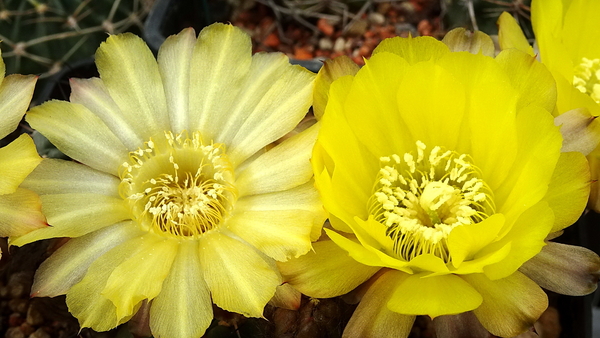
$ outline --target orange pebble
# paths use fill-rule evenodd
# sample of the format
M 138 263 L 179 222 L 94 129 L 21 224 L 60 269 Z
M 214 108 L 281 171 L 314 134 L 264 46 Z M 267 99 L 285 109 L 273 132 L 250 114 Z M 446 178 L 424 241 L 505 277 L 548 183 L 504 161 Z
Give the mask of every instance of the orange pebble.
M 299 60 L 306 60 L 311 59 L 313 58 L 313 54 L 305 47 L 294 47 L 294 58 L 298 59 Z
M 317 24 L 317 28 L 326 35 L 329 36 L 331 36 L 334 32 L 334 27 L 324 18 L 322 18 L 318 20 Z
M 280 42 L 280 40 L 277 35 L 277 34 L 273 32 L 274 33 L 269 34 L 263 41 L 263 45 L 270 47 L 275 47 L 279 46 Z

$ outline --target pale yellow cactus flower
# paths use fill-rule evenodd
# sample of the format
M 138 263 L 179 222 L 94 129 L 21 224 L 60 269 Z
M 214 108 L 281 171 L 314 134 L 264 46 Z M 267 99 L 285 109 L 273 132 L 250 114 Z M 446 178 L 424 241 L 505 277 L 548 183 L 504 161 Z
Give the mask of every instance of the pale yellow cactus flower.
M 264 307 L 283 281 L 275 263 L 299 256 L 309 251 L 326 216 L 314 187 L 309 157 L 319 129 L 319 123 L 275 145 L 270 145 L 294 129 L 311 105 L 314 74 L 299 66 L 292 66 L 282 53 L 259 53 L 252 56 L 250 37 L 240 29 L 227 24 L 214 24 L 202 30 L 197 38 L 190 28 L 164 41 L 156 60 L 144 42 L 133 34 L 112 35 L 98 49 L 95 59 L 101 78 L 72 79 L 70 102 L 50 101 L 32 109 L 26 116 L 27 121 L 74 161 L 46 159 L 20 185 L 40 195 L 49 226 L 23 235 L 10 237 L 10 244 L 19 246 L 46 238 L 71 237 L 69 241 L 40 266 L 31 291 L 34 296 L 54 296 L 65 294 L 69 310 L 83 326 L 104 332 L 131 318 L 143 306 L 149 306 L 149 325 L 154 337 L 201 337 L 213 319 L 213 303 L 223 309 L 252 317 L 262 317 Z

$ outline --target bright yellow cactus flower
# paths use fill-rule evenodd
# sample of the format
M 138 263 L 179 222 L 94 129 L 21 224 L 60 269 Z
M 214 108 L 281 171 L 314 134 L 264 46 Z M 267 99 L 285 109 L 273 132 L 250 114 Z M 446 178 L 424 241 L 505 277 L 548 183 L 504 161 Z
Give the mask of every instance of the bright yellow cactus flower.
M 328 238 L 314 243 L 314 252 L 279 265 L 287 283 L 309 296 L 323 298 L 342 295 L 354 290 L 353 296 L 362 299 L 344 332 L 344 337 L 407 337 L 417 314 L 432 317 L 438 337 L 487 337 L 488 331 L 500 337 L 512 337 L 526 331 L 547 307 L 548 299 L 541 287 L 564 294 L 581 295 L 595 291 L 600 258 L 588 249 L 548 242 L 578 218 L 584 209 L 589 191 L 589 172 L 585 156 L 578 152 L 561 152 L 563 138 L 550 113 L 554 108 L 556 91 L 552 76 L 534 57 L 515 49 L 504 51 L 494 58 L 492 40 L 481 32 L 470 37 L 463 30 L 451 31 L 444 40 L 448 45 L 429 37 L 387 39 L 381 43 L 365 66 L 354 74 L 348 65 L 330 85 L 320 131 L 312 159 L 317 187 L 330 216 L 331 228 L 325 229 Z
M 250 36 L 232 25 L 214 24 L 202 30 L 197 38 L 192 28 L 165 40 L 156 60 L 142 39 L 132 34 L 112 35 L 98 49 L 95 59 L 101 78 L 72 79 L 70 102 L 51 101 L 30 110 L 26 117 L 31 126 L 43 134 L 64 153 L 78 162 L 44 159 L 20 186 L 41 195 L 43 212 L 50 226 L 10 239 L 10 244 L 19 246 L 46 238 L 71 237 L 69 241 L 42 264 L 35 276 L 32 294 L 36 296 L 54 296 L 65 294 L 69 311 L 86 327 L 99 331 L 109 330 L 129 319 L 142 307 L 149 312 L 149 327 L 155 337 L 201 337 L 213 319 L 213 303 L 223 309 L 252 317 L 262 317 L 264 307 L 283 280 L 274 262 L 300 256 L 309 251 L 326 216 L 313 183 L 313 174 L 309 160 L 320 124 L 316 124 L 276 145 L 271 144 L 293 130 L 311 106 L 314 74 L 301 67 L 289 64 L 288 58 L 280 53 L 260 53 L 252 56 Z
M 531 18 L 541 62 L 546 65 L 555 78 L 557 85 L 557 115 L 569 112 L 566 116 L 561 118 L 560 122 L 570 118 L 581 120 L 580 126 L 589 128 L 588 135 L 579 135 L 579 142 L 586 143 L 591 139 L 594 143 L 600 136 L 600 121 L 595 121 L 595 117 L 600 116 L 600 31 L 597 27 L 600 16 L 600 2 L 593 0 L 533 0 Z M 528 48 L 532 52 L 526 41 L 522 32 L 509 13 L 504 13 L 499 20 L 500 32 L 500 44 L 502 48 L 518 48 L 522 50 Z M 593 181 L 600 179 L 600 146 L 587 150 Z M 600 213 L 600 185 L 594 184 L 591 190 L 589 207 Z
M 41 207 L 39 197 L 33 192 L 18 187 L 25 177 L 34 170 L 41 160 L 32 139 L 24 133 L 11 143 L 0 149 L 0 212 L 8 215 L 0 220 L 0 236 L 19 235 L 46 225 L 45 220 L 40 211 Z M 15 130 L 29 106 L 37 80 L 37 76 L 14 74 L 5 77 L 5 65 L 0 55 L 0 141 Z

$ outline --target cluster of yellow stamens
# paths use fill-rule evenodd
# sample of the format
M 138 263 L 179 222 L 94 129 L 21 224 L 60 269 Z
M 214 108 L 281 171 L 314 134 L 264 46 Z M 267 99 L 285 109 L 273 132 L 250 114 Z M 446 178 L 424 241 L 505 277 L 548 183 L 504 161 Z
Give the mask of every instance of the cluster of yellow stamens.
M 575 67 L 574 71 L 575 73 L 573 83 L 574 86 L 583 93 L 588 94 L 592 99 L 598 103 L 600 103 L 600 59 L 593 59 L 591 60 L 584 57 L 579 65 Z
M 445 151 L 439 146 L 434 147 L 429 154 L 425 156 L 426 145 L 417 140 L 417 158 L 411 153 L 405 153 L 402 157 L 396 154 L 380 158 L 381 166 L 374 187 L 374 191 L 369 203 L 370 214 L 387 227 L 386 235 L 392 239 L 394 244 L 393 252 L 406 261 L 425 253 L 433 254 L 449 262 L 449 257 L 446 240 L 451 230 L 459 225 L 477 223 L 488 217 L 495 209 L 489 188 L 481 178 L 477 167 L 470 163 L 469 156 L 451 151 Z
M 218 226 L 236 198 L 236 191 L 233 184 L 233 172 L 224 152 L 224 147 L 219 144 L 204 144 L 198 132 L 193 133 L 190 139 L 185 132 L 177 135 L 166 131 L 163 138 L 146 142 L 146 147 L 130 153 L 130 160 L 122 165 L 120 190 L 122 197 L 127 199 L 130 203 L 134 220 L 138 222 L 143 229 L 180 237 L 196 237 Z

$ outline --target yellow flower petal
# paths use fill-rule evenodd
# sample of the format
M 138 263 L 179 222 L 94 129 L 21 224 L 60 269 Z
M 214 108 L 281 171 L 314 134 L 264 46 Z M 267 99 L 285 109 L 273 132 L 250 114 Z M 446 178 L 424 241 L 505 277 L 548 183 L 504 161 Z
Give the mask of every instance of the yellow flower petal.
M 9 236 L 20 236 L 37 229 L 42 229 L 47 227 L 46 219 L 42 212 L 41 200 L 37 194 L 29 190 L 18 187 L 14 193 L 0 196 L 0 236 L 4 237 Z
M 320 126 L 318 123 L 306 130 L 286 140 L 257 158 L 240 173 L 236 180 L 236 187 L 238 188 L 240 196 L 243 196 L 283 191 L 302 185 L 309 181 L 313 175 L 312 171 L 309 164 L 312 148 L 316 139 Z
M 328 229 L 324 230 L 334 243 L 349 253 L 350 256 L 358 262 L 368 266 L 377 267 L 387 267 L 410 273 L 413 271 L 408 267 L 408 263 L 389 256 L 386 253 L 379 251 L 380 247 L 373 239 L 367 238 L 372 245 L 365 244 L 345 237 L 335 232 Z
M 314 222 L 314 214 L 310 212 L 301 210 L 249 210 L 242 208 L 236 208 L 238 213 L 234 213 L 232 217 L 228 219 L 226 225 L 228 229 L 253 246 L 270 257 L 278 261 L 285 261 L 293 257 L 298 257 L 306 253 L 310 250 L 310 238 L 311 232 Z
M 558 129 L 554 126 L 552 117 L 547 111 L 534 106 L 529 106 L 518 111 L 516 121 L 519 144 L 517 158 L 524 159 L 514 163 L 507 178 L 494 190 L 497 212 L 504 214 L 508 220 L 512 219 L 537 202 L 541 200 L 546 193 L 553 171 L 560 156 L 560 148 L 562 144 L 562 138 Z M 534 129 L 537 133 L 531 133 Z
M 482 297 L 472 286 L 460 277 L 453 275 L 445 275 L 430 277 L 425 277 L 421 274 L 410 275 L 397 286 L 391 298 L 388 303 L 388 308 L 393 311 L 407 315 L 428 315 L 433 318 L 442 315 L 456 314 L 476 309 L 482 302 Z
M 514 88 L 521 93 L 517 108 L 521 108 L 533 104 L 541 107 L 551 113 L 554 109 L 557 95 L 556 86 L 552 75 L 545 66 L 536 61 L 535 57 L 516 49 L 510 49 L 502 51 L 496 58 L 496 61 L 500 64 L 508 75 Z
M 142 39 L 130 33 L 110 35 L 106 41 L 101 44 L 96 53 L 95 60 L 102 81 L 111 97 L 124 114 L 131 114 L 136 124 L 130 125 L 145 140 L 152 136 L 158 135 L 164 131 L 164 126 L 169 126 L 165 95 L 157 63 L 152 53 Z
M 116 313 L 118 318 L 129 316 L 135 314 L 134 309 L 142 300 L 151 300 L 159 294 L 162 287 L 163 281 L 167 276 L 171 267 L 172 262 L 177 254 L 179 244 L 177 240 L 162 238 L 161 240 L 155 241 L 144 241 L 138 251 L 125 261 L 119 264 L 114 270 L 108 279 L 105 288 L 102 290 L 101 295 L 112 301 L 116 308 Z
M 499 27 L 498 36 L 500 46 L 502 50 L 511 48 L 515 48 L 532 56 L 535 57 L 535 53 L 527 40 L 520 27 L 512 15 L 507 12 L 503 12 L 500 16 L 497 22 Z
M 421 62 L 408 69 L 398 90 L 397 97 L 397 105 L 401 116 L 406 124 L 406 129 L 402 132 L 412 135 L 413 140 L 410 144 L 411 149 L 417 139 L 428 145 L 444 147 L 448 149 L 457 149 L 458 139 L 463 133 L 462 128 L 466 105 L 466 95 L 464 86 L 445 69 L 431 62 Z M 381 156 L 389 156 L 404 149 L 400 148 Z
M 31 291 L 32 296 L 43 297 L 55 297 L 67 293 L 69 289 L 83 278 L 89 267 L 97 258 L 118 245 L 130 239 L 142 235 L 138 228 L 130 221 L 104 228 L 78 238 L 71 239 L 41 264 L 36 273 L 33 285 Z
M 16 191 L 18 187 L 23 181 L 35 168 L 41 161 L 32 139 L 28 135 L 24 134 L 8 145 L 0 149 L 0 195 L 12 193 Z
M 377 174 L 378 167 L 372 164 L 378 160 L 371 156 L 366 147 L 359 143 L 347 122 L 341 106 L 341 100 L 351 88 L 353 77 L 345 76 L 333 82 L 330 90 L 331 98 L 328 103 L 327 114 L 323 117 L 321 130 L 319 134 L 320 143 L 314 147 L 312 162 L 315 175 L 316 186 L 319 190 L 326 210 L 347 222 L 352 222 L 354 216 L 357 215 L 362 218 L 366 218 L 368 214 L 361 212 L 371 192 L 371 187 L 365 187 L 359 183 L 371 179 Z M 337 163 L 337 167 L 329 166 L 329 174 L 324 174 L 323 162 L 332 161 Z M 367 160 L 357 161 L 358 159 L 370 157 L 374 160 L 372 161 Z M 332 225 L 337 228 L 337 222 L 332 221 Z M 331 155 L 328 150 L 332 150 Z
M 519 270 L 538 284 L 545 289 L 565 295 L 580 296 L 589 294 L 596 290 L 599 277 L 600 277 L 600 258 L 597 254 L 590 250 L 582 247 L 550 242 L 542 249 L 541 252 L 521 266 Z
M 247 73 L 252 63 L 250 38 L 237 27 L 218 23 L 204 28 L 200 33 L 194 47 L 189 72 L 190 76 L 189 101 L 189 118 L 190 130 L 202 130 L 209 133 L 206 137 L 214 139 L 219 129 L 206 128 L 214 118 L 222 118 L 230 114 L 231 108 L 239 95 Z
M 454 228 L 448 237 L 448 249 L 452 258 L 452 263 L 455 268 L 459 268 L 463 261 L 472 259 L 481 249 L 489 244 L 496 239 L 499 232 L 505 224 L 505 217 L 501 214 L 495 214 L 477 224 L 467 224 L 458 226 Z
M 136 151 L 146 139 L 147 130 L 141 130 L 138 126 L 139 119 L 143 118 L 138 111 L 124 113 L 110 95 L 102 80 L 98 78 L 82 79 L 71 78 L 70 83 L 71 91 L 70 102 L 83 105 L 102 120 L 111 131 L 117 136 L 129 151 Z
M 343 76 L 352 75 L 352 76 L 356 74 L 360 68 L 348 56 L 343 55 L 332 59 L 326 60 L 319 71 L 315 80 L 313 95 L 313 106 L 314 114 L 317 119 L 321 119 L 325 111 L 329 96 L 329 90 L 332 82 Z
M 539 253 L 545 244 L 544 239 L 549 234 L 554 222 L 554 214 L 546 202 L 540 202 L 521 214 L 508 234 L 505 235 L 503 239 L 495 243 L 496 246 L 489 246 L 484 252 L 489 252 L 494 248 L 499 248 L 509 242 L 511 243 L 511 253 L 504 259 L 497 263 L 489 265 L 484 268 L 485 275 L 492 280 L 503 278 L 510 275 L 520 267 L 523 263 Z
M 591 178 L 591 182 L 597 182 L 590 185 L 590 195 L 587 207 L 597 212 L 600 212 L 600 184 L 596 183 L 600 180 L 600 156 L 594 152 L 587 157 L 590 168 Z
M 410 67 L 408 62 L 397 55 L 385 52 L 381 52 L 366 62 L 367 66 L 363 67 L 355 76 L 350 89 L 343 104 L 344 111 L 340 112 L 344 116 L 356 138 L 373 154 L 378 158 L 382 156 L 388 156 L 397 151 L 398 147 L 414 145 L 410 132 L 402 118 L 399 111 L 397 96 L 406 71 Z M 330 97 L 335 96 L 333 86 L 330 90 Z M 374 133 L 371 130 L 388 131 Z M 329 107 L 324 115 L 328 115 Z M 335 110 L 335 105 L 330 108 Z M 346 86 L 340 86 L 339 90 Z
M 93 168 L 118 176 L 118 169 L 122 163 L 128 160 L 128 152 L 124 145 L 104 123 L 95 115 L 82 105 L 59 101 L 49 101 L 30 110 L 27 115 L 27 121 L 37 130 L 46 136 L 62 152 L 76 160 Z
M 213 318 L 212 303 L 208 287 L 204 279 L 200 265 L 198 250 L 198 243 L 194 241 L 182 241 L 179 245 L 179 250 L 172 265 L 169 274 L 163 283 L 160 293 L 152 302 L 150 310 L 150 327 L 154 337 L 171 337 L 192 338 L 201 337 L 210 324 Z
M 220 135 L 216 139 L 229 145 L 230 149 L 229 156 L 234 165 L 241 163 L 261 148 L 282 137 L 296 126 L 306 114 L 311 104 L 314 74 L 302 67 L 290 65 L 286 56 L 278 54 L 254 54 L 251 71 L 240 96 L 235 97 L 236 106 L 229 112 L 225 114 L 228 119 L 222 128 L 210 126 L 220 131 Z M 278 63 L 281 67 L 275 67 Z M 275 58 L 280 59 L 275 62 Z M 258 71 L 261 75 L 257 76 Z
M 333 241 L 325 240 L 313 243 L 313 252 L 310 252 L 298 258 L 292 259 L 286 262 L 277 263 L 285 282 L 292 286 L 301 292 L 311 297 L 320 298 L 327 298 L 334 297 L 345 294 L 358 286 L 376 273 L 381 268 L 363 265 L 352 258 Z
M 423 61 L 436 60 L 445 54 L 450 52 L 449 48 L 443 43 L 429 36 L 412 38 L 410 36 L 408 39 L 399 37 L 392 38 L 383 40 L 373 51 L 373 55 L 384 52 L 389 52 L 400 56 L 411 64 Z
M 13 74 L 3 78 L 0 85 L 0 140 L 15 130 L 29 106 L 33 95 L 33 91 L 37 80 L 37 76 Z
M 82 328 L 89 327 L 97 331 L 107 331 L 128 320 L 132 316 L 120 317 L 117 316 L 117 309 L 113 302 L 101 294 L 106 285 L 108 280 L 115 268 L 125 261 L 145 248 L 159 241 L 160 237 L 150 234 L 143 235 L 126 241 L 110 250 L 101 256 L 92 263 L 83 279 L 72 287 L 67 293 L 66 302 L 69 310 L 78 320 Z M 143 275 L 138 277 L 143 279 Z
M 388 309 L 387 305 L 397 285 L 401 283 L 408 275 L 397 271 L 389 270 L 382 274 L 369 288 L 365 294 L 347 325 L 344 331 L 344 337 L 408 337 L 414 322 L 416 316 L 399 314 Z
M 241 197 L 236 203 L 236 209 L 242 212 L 245 210 L 298 210 L 310 212 L 313 218 L 312 222 L 313 226 L 311 232 L 311 240 L 315 241 L 321 236 L 321 228 L 327 217 L 327 214 L 324 209 L 317 192 L 314 187 L 314 183 L 312 180 L 300 186 L 285 191 Z M 298 218 L 305 218 L 303 216 Z
M 276 287 L 281 284 L 281 277 L 270 259 L 261 257 L 257 251 L 249 245 L 217 231 L 213 231 L 205 234 L 200 240 L 200 262 L 204 276 L 211 293 L 213 301 L 216 305 L 225 310 L 242 314 L 248 317 L 261 317 L 266 304 L 274 295 Z
M 59 237 L 78 237 L 116 223 L 130 218 L 130 214 L 122 199 L 108 196 L 90 193 L 70 193 L 68 194 L 46 195 L 41 196 L 42 204 L 42 212 L 46 217 L 50 226 L 25 234 L 17 238 L 11 240 L 11 245 L 21 246 L 38 240 Z
M 495 55 L 495 47 L 491 38 L 486 34 L 479 31 L 470 32 L 463 28 L 456 28 L 445 34 L 442 42 L 447 45 L 452 52 L 466 51 L 472 54 L 481 54 L 492 57 Z
M 515 273 L 501 280 L 490 280 L 482 274 L 476 274 L 461 276 L 483 296 L 483 303 L 473 311 L 483 326 L 494 335 L 505 337 L 514 337 L 530 328 L 548 306 L 548 300 L 546 295 L 539 286 L 520 272 Z
M 162 44 L 158 53 L 157 59 L 160 72 L 164 87 L 169 119 L 172 132 L 179 133 L 185 130 L 189 130 L 189 101 L 191 95 L 197 95 L 194 93 L 190 93 L 190 69 L 193 50 L 196 42 L 195 32 L 193 28 L 188 28 L 175 35 L 169 36 Z
M 581 215 L 585 207 L 585 203 L 589 196 L 591 180 L 587 161 L 581 153 L 575 152 L 562 153 L 553 174 L 548 190 L 544 199 L 553 211 L 555 216 L 554 225 L 551 232 L 555 232 L 563 229 L 574 223 Z
M 306 113 L 310 105 L 314 75 L 302 67 L 290 65 L 286 56 L 278 53 L 256 54 L 251 57 L 251 43 L 247 34 L 237 27 L 221 24 L 214 24 L 204 29 L 200 34 L 192 56 L 190 99 L 190 122 L 192 130 L 203 130 L 206 137 L 226 144 L 230 150 L 229 156 L 234 165 L 238 165 L 261 148 L 278 139 L 293 129 Z
M 597 29 L 597 13 L 600 13 L 600 3 L 591 0 L 585 1 L 563 1 L 563 20 L 562 39 L 566 49 L 575 60 L 579 60 L 583 57 L 594 58 L 600 57 L 600 46 L 593 42 L 600 41 L 600 33 Z
M 120 182 L 115 176 L 96 170 L 76 162 L 56 159 L 44 159 L 36 168 L 25 180 L 21 186 L 34 191 L 41 195 L 77 193 L 94 193 L 108 196 L 119 197 L 118 187 Z

